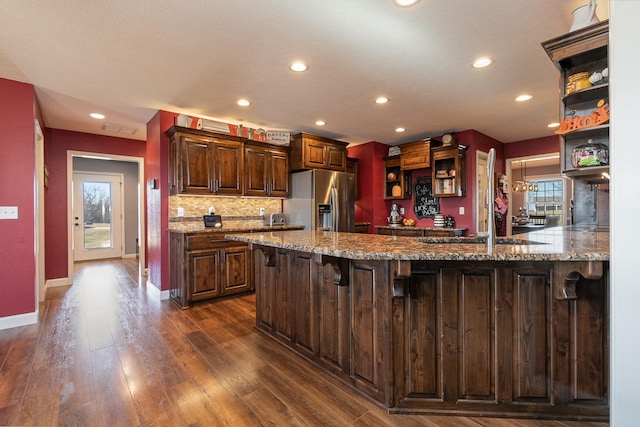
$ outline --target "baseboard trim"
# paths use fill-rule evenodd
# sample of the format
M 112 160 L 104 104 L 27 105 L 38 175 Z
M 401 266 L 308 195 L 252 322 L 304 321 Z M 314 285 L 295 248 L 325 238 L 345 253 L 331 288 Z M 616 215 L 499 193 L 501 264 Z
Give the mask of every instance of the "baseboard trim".
M 131 254 L 126 254 L 121 257 L 123 258 L 136 258 L 138 255 L 135 253 Z
M 156 298 L 160 300 L 168 300 L 170 296 L 170 291 L 168 290 L 162 291 L 151 282 L 152 281 L 147 280 L 146 283 L 147 292 L 151 294 Z
M 70 284 L 68 278 L 64 277 L 65 278 L 50 279 L 45 281 L 45 290 L 49 288 L 56 287 L 65 286 L 69 286 Z
M 36 310 L 35 312 L 3 317 L 0 318 L 0 330 L 8 329 L 23 326 L 29 325 L 37 323 L 38 319 L 38 313 Z

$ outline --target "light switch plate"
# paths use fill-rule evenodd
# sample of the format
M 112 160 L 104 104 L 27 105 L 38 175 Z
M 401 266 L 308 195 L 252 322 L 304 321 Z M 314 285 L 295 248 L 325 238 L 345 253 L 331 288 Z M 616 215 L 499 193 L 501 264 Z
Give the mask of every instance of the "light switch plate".
M 460 208 L 459 206 L 459 215 L 464 215 L 465 209 L 462 205 Z
M 0 206 L 0 219 L 18 219 L 18 207 L 16 206 Z
M 177 216 L 179 217 L 183 217 L 184 215 L 184 208 L 180 207 L 178 207 L 177 210 Z

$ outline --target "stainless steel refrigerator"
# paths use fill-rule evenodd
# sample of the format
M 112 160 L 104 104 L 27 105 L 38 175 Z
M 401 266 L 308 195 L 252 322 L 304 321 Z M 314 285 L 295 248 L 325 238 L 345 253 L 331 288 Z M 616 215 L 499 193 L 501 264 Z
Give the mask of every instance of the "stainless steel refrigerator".
M 322 170 L 309 170 L 291 174 L 291 199 L 284 199 L 283 210 L 287 216 L 289 224 L 304 225 L 306 230 L 321 230 L 353 232 L 354 228 L 355 183 L 353 174 L 347 173 Z

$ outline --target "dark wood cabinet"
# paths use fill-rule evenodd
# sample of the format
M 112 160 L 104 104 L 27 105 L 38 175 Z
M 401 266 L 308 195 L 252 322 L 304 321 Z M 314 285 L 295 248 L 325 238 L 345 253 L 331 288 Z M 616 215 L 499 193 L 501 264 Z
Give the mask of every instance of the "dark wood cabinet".
M 250 141 L 238 137 L 193 129 L 174 126 L 166 132 L 169 139 L 169 178 L 170 194 L 217 195 L 239 195 L 288 197 L 290 189 L 290 161 L 289 148 Z
M 359 233 L 368 234 L 369 230 L 369 223 L 355 223 L 354 227 L 354 231 L 355 233 Z
M 246 144 L 244 156 L 245 158 L 245 194 L 255 196 L 265 196 L 288 197 L 290 193 L 289 184 L 289 152 L 285 149 L 279 149 L 262 144 L 260 145 Z
M 244 151 L 242 141 L 224 140 L 215 138 L 213 141 L 213 168 L 214 174 L 213 189 L 215 194 L 226 195 L 241 195 L 243 191 L 244 171 L 243 167 L 244 163 Z
M 403 283 L 402 300 L 394 300 L 394 318 L 402 319 L 394 324 L 394 334 L 399 345 L 393 358 L 404 365 L 399 371 L 408 375 L 395 377 L 396 407 L 405 412 L 427 407 L 436 410 L 485 412 L 502 411 L 527 415 L 542 414 L 550 418 L 606 419 L 608 412 L 607 379 L 608 375 L 607 294 L 605 279 L 591 280 L 580 278 L 580 294 L 574 299 L 556 299 L 552 291 L 552 283 L 572 268 L 566 263 L 510 263 L 507 267 L 488 263 L 474 263 L 462 267 L 452 263 L 438 265 L 434 263 L 413 262 L 411 277 Z M 407 349 L 412 348 L 412 357 L 398 357 Z
M 409 170 L 428 168 L 431 166 L 431 149 L 439 145 L 439 142 L 428 138 L 423 140 L 402 144 L 399 146 L 401 150 L 400 157 L 400 167 L 402 171 Z
M 465 235 L 467 230 L 466 228 L 434 228 L 412 227 L 404 227 L 380 226 L 376 226 L 376 233 L 383 235 L 419 237 L 460 237 Z
M 587 279 L 575 273 L 586 268 L 578 262 L 417 261 L 352 260 L 264 246 L 253 245 L 257 298 L 256 327 L 388 408 L 391 412 L 523 417 L 602 421 L 608 419 L 608 272 L 605 264 L 599 279 Z M 560 292 L 569 280 L 574 281 L 575 294 Z
M 465 174 L 465 152 L 456 146 L 444 146 L 432 149 L 432 171 L 433 195 L 437 197 L 460 197 L 464 196 L 466 183 Z
M 253 291 L 253 274 L 251 253 L 247 244 L 224 240 L 224 233 L 201 233 L 187 234 L 175 232 L 170 232 L 170 263 L 169 268 L 170 298 L 182 308 L 187 308 L 194 302 L 240 293 Z
M 400 156 L 393 156 L 383 158 L 384 164 L 384 190 L 383 197 L 385 200 L 400 199 L 407 199 L 411 197 L 411 171 L 403 171 L 400 165 Z
M 605 77 L 592 83 L 584 80 L 608 68 L 609 20 L 598 23 L 569 33 L 542 43 L 543 47 L 560 72 L 560 164 L 563 176 L 582 181 L 588 184 L 596 184 L 609 181 L 602 176 L 609 173 L 608 158 L 606 164 L 596 164 L 576 165 L 573 158 L 573 150 L 584 145 L 589 141 L 593 144 L 599 144 L 609 149 L 609 116 L 608 112 L 609 92 L 609 79 Z M 577 88 L 574 79 L 581 74 L 585 75 Z
M 348 143 L 327 138 L 307 133 L 301 133 L 291 136 L 291 167 L 292 171 L 311 169 L 324 169 L 345 172 L 347 167 L 347 152 L 346 148 Z
M 388 358 L 383 356 L 386 349 L 381 347 L 382 336 L 385 332 L 385 320 L 375 310 L 371 310 L 372 304 L 382 309 L 387 305 L 386 290 L 376 285 L 375 280 L 385 277 L 386 271 L 382 263 L 364 261 L 354 262 L 351 269 L 344 259 L 287 250 L 264 247 L 259 247 L 254 250 L 255 279 L 256 283 L 256 326 L 289 347 L 349 382 L 355 387 L 376 400 L 384 400 L 382 393 L 386 386 L 386 371 L 382 366 Z M 350 273 L 354 276 L 355 285 L 350 286 Z
M 244 156 L 243 139 L 231 136 L 223 135 L 218 136 L 207 132 L 186 128 L 178 128 L 174 126 L 166 132 L 169 139 L 169 178 L 170 194 L 200 194 L 241 195 L 243 191 L 244 174 L 243 163 Z

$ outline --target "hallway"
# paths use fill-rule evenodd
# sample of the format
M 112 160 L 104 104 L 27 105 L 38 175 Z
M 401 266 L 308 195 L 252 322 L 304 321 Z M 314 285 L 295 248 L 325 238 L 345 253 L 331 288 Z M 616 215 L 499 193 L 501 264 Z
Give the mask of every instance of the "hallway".
M 342 426 L 505 426 L 536 427 L 540 426 L 605 427 L 608 423 L 562 422 L 532 420 L 405 415 L 389 415 L 378 405 L 358 395 L 338 381 L 320 372 L 270 339 L 253 331 L 255 295 L 201 304 L 182 311 L 168 301 L 159 301 L 146 291 L 145 279 L 138 275 L 136 258 L 131 259 L 76 263 L 73 287 L 50 288 L 40 308 L 38 324 L 0 331 L 0 425 L 77 426 L 219 426 L 293 425 Z

